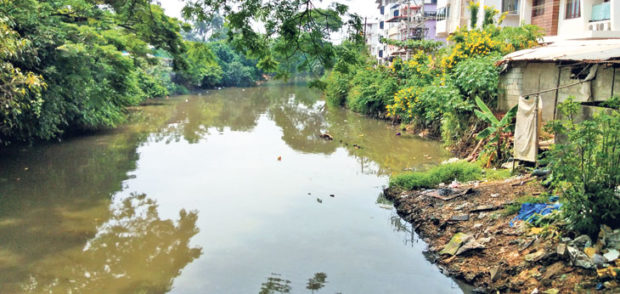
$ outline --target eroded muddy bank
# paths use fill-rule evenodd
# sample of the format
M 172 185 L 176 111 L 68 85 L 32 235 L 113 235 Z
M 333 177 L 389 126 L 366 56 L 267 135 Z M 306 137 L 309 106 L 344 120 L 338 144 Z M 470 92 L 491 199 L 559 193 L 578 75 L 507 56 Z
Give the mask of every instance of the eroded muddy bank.
M 595 269 L 587 269 L 571 266 L 571 259 L 564 246 L 567 238 L 562 239 L 552 227 L 543 230 L 533 229 L 523 222 L 513 227 L 509 224 L 514 215 L 507 215 L 503 208 L 522 196 L 543 193 L 544 189 L 538 181 L 525 178 L 514 178 L 509 180 L 492 182 L 473 183 L 459 187 L 460 195 L 446 197 L 426 191 L 406 191 L 396 188 L 389 188 L 384 191 L 387 198 L 393 201 L 399 215 L 412 224 L 416 231 L 428 244 L 428 253 L 431 258 L 446 274 L 474 285 L 477 292 L 488 293 L 533 293 L 569 293 L 594 291 L 599 282 Z M 612 280 L 599 293 L 617 293 L 618 289 Z M 464 245 L 451 246 L 450 241 L 458 232 Z

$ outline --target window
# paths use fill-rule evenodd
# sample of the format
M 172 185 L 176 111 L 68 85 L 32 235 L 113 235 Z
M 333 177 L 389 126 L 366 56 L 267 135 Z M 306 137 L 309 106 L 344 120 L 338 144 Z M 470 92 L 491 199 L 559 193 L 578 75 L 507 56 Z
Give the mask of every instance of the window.
M 580 4 L 580 0 L 567 0 L 566 7 L 566 12 L 565 19 L 568 19 L 577 18 L 581 17 Z
M 398 17 L 399 15 L 399 10 L 394 10 L 393 15 L 394 17 Z
M 379 53 L 378 54 L 381 59 L 383 56 L 383 50 L 379 50 Z
M 382 29 L 384 29 L 384 23 L 382 20 L 379 24 L 379 28 Z
M 446 19 L 450 16 L 449 15 L 450 6 L 448 5 L 449 6 L 439 8 L 436 13 L 436 19 L 437 21 L 441 21 Z
M 534 0 L 533 3 L 532 12 L 532 16 L 534 17 L 543 15 L 544 13 L 545 0 Z
M 384 15 L 385 9 L 384 5 L 383 7 L 382 5 L 380 8 L 380 14 L 383 15 Z
M 519 0 L 502 0 L 502 12 L 508 12 L 508 14 L 518 14 L 519 8 Z

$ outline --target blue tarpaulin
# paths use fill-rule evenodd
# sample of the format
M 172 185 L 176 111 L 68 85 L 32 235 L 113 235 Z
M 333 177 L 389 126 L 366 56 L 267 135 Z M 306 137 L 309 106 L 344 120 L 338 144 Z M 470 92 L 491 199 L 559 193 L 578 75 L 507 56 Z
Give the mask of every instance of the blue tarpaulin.
M 510 221 L 511 228 L 516 220 L 522 220 L 527 221 L 531 223 L 535 218 L 535 214 L 544 215 L 548 214 L 555 210 L 558 210 L 562 205 L 558 203 L 554 204 L 536 203 L 523 203 L 520 210 L 518 214 L 515 218 Z

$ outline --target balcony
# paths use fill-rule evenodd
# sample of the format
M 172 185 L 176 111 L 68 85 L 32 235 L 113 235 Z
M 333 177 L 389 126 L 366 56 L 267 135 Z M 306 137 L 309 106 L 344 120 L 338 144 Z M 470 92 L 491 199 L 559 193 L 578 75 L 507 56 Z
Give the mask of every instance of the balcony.
M 602 3 L 597 5 L 593 5 L 592 8 L 592 13 L 591 17 L 590 22 L 596 22 L 601 21 L 610 20 L 610 2 L 604 2 Z
M 588 30 L 593 32 L 604 31 L 611 31 L 610 10 L 610 2 L 606 2 L 592 6 L 592 14 L 590 20 L 588 24 Z

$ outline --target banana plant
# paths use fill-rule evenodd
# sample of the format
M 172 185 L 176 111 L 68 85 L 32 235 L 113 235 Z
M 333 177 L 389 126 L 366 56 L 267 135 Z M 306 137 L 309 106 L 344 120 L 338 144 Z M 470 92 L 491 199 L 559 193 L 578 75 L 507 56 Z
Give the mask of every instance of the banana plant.
M 490 138 L 488 144 L 485 149 L 489 150 L 495 143 L 496 147 L 496 156 L 497 162 L 501 162 L 503 155 L 502 149 L 506 149 L 508 140 L 502 140 L 502 134 L 513 131 L 512 121 L 517 112 L 518 106 L 515 106 L 507 112 L 500 121 L 479 97 L 475 97 L 475 101 L 479 109 L 474 110 L 476 116 L 490 125 L 476 136 L 480 140 L 484 140 Z M 489 161 L 491 163 L 492 156 Z

